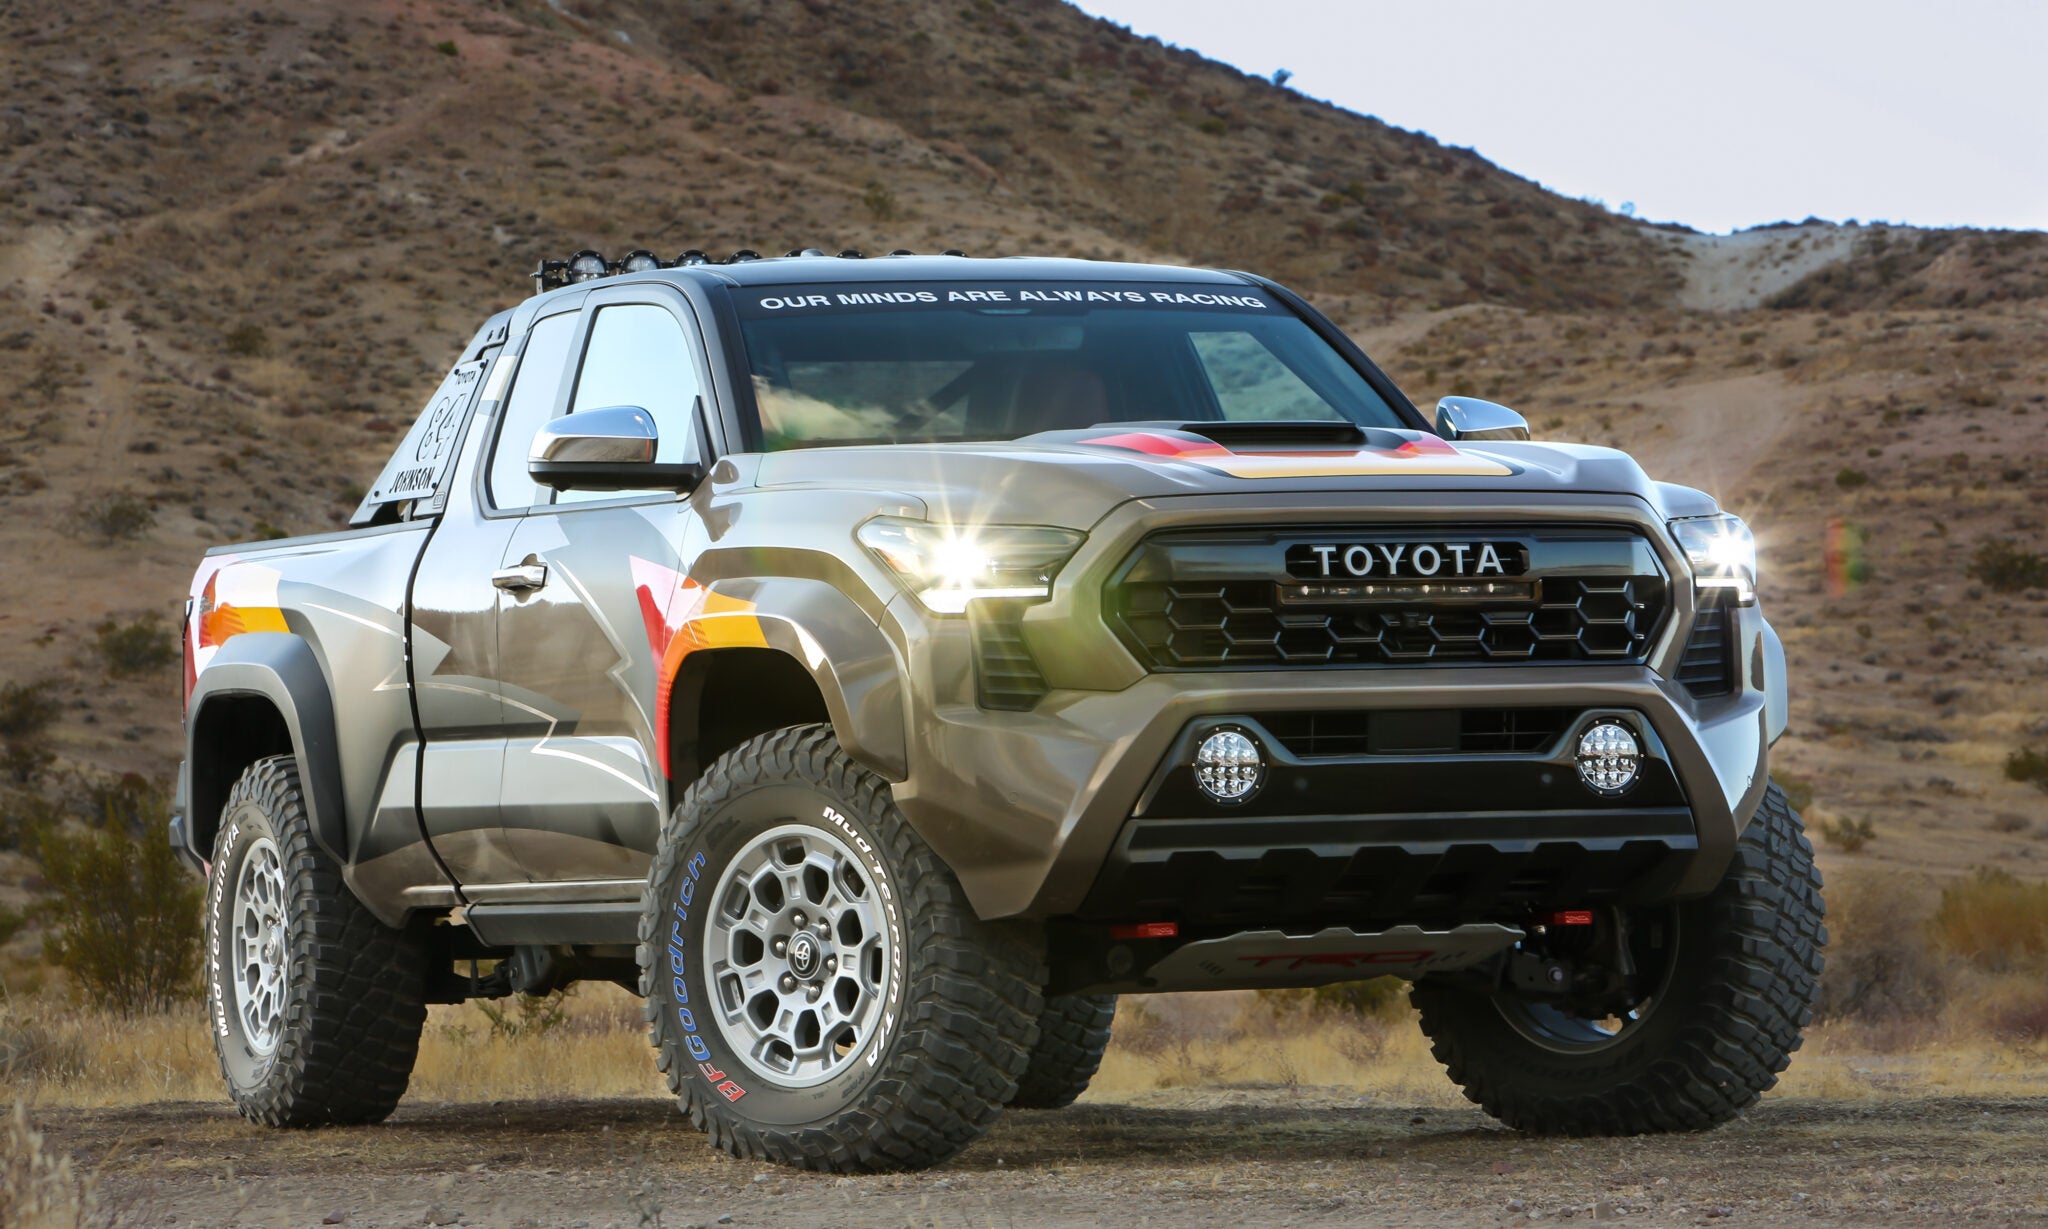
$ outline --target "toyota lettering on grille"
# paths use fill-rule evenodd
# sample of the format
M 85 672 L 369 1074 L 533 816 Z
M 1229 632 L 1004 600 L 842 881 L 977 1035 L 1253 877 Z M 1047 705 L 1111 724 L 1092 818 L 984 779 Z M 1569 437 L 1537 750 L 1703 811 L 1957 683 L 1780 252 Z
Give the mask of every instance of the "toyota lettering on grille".
M 1301 580 L 1471 578 L 1519 576 L 1527 571 L 1528 551 L 1522 544 L 1513 542 L 1455 540 L 1334 543 L 1294 543 L 1285 548 L 1285 564 L 1288 575 Z

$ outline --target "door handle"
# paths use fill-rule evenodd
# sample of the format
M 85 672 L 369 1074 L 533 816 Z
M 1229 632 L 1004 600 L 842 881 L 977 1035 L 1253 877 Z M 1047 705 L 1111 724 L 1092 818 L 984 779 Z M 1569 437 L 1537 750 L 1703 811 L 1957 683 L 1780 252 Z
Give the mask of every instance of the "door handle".
M 539 589 L 545 585 L 547 577 L 546 565 L 536 563 L 519 565 L 494 572 L 492 579 L 493 585 L 501 590 L 518 593 Z

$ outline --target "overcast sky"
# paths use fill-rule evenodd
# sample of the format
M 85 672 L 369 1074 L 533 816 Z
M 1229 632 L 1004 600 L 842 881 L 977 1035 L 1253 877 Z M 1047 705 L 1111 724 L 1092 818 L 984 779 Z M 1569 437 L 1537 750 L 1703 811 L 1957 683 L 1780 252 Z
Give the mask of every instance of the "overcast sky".
M 1646 0 L 1078 0 L 1086 11 L 1260 75 L 1288 68 L 1292 89 L 1477 152 L 1556 191 L 1711 232 L 1804 218 L 2048 229 L 2048 0 L 1725 0 L 1686 4 Z

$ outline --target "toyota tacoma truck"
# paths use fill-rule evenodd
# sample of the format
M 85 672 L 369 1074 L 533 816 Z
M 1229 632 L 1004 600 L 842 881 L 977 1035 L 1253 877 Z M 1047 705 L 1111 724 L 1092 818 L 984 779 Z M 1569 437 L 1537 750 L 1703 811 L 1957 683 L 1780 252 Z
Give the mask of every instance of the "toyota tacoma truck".
M 1117 995 L 1404 979 L 1434 1052 L 1469 1097 L 1514 1129 L 1572 1135 L 1702 1129 L 1728 1120 L 1775 1083 L 1811 1014 L 1826 932 L 1812 849 L 1766 766 L 1786 722 L 1786 659 L 1759 606 L 1752 534 L 1702 491 L 1655 480 L 1614 449 L 1533 441 L 1521 416 L 1492 403 L 1450 396 L 1427 419 L 1354 343 L 1297 295 L 1257 275 L 1139 264 L 813 251 L 544 261 L 534 296 L 482 324 L 343 531 L 211 550 L 193 579 L 184 624 L 187 746 L 169 839 L 206 877 L 207 1013 L 229 1093 L 245 1117 L 281 1127 L 377 1121 L 406 1089 L 428 1006 L 609 980 L 641 994 L 660 1068 L 690 1120 L 730 1154 L 840 1172 L 927 1167 L 958 1153 L 1007 1106 L 1060 1107 L 1084 1091 L 1107 1046 Z

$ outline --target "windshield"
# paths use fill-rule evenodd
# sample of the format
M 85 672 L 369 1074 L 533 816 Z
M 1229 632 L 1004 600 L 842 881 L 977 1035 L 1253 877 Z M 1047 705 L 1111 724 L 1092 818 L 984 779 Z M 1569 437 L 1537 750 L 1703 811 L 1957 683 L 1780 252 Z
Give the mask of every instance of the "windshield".
M 1408 425 L 1345 359 L 1287 307 L 1254 287 L 1193 284 L 916 283 L 746 287 L 734 290 L 759 413 L 761 446 L 769 451 L 837 445 L 1007 440 L 1042 432 L 1134 421 L 1344 420 L 1366 428 Z

